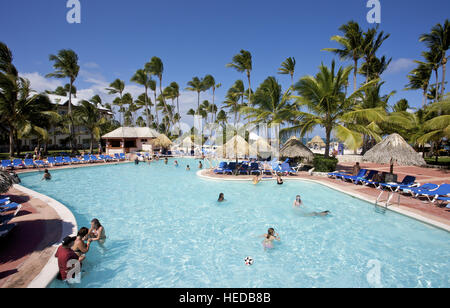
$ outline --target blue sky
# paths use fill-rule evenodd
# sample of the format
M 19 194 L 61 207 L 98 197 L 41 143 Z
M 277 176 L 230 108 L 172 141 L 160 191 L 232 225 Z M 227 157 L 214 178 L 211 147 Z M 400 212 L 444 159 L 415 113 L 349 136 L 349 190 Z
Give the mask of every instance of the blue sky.
M 159 56 L 165 63 L 164 85 L 176 80 L 183 89 L 192 77 L 211 74 L 224 86 L 217 91 L 217 103 L 221 102 L 228 88 L 237 80 L 245 76 L 225 66 L 240 49 L 250 50 L 253 56 L 252 84 L 254 89 L 268 76 L 275 75 L 285 88 L 289 86 L 290 80 L 288 76 L 276 74 L 280 63 L 288 57 L 295 57 L 297 61 L 296 81 L 303 75 L 315 74 L 320 63 L 330 64 L 334 56 L 320 49 L 337 45 L 329 40 L 332 35 L 339 34 L 338 27 L 350 20 L 356 20 L 364 29 L 373 26 L 366 21 L 366 0 L 348 0 L 342 1 L 320 0 L 313 1 L 285 0 L 275 1 L 259 0 L 193 1 L 95 0 L 80 0 L 82 11 L 81 24 L 68 24 L 66 20 L 66 0 L 42 0 L 38 1 L 20 0 L 8 1 L 2 0 L 0 14 L 1 41 L 5 42 L 13 51 L 16 65 L 21 73 L 32 81 L 32 86 L 37 90 L 52 89 L 67 82 L 62 80 L 43 78 L 53 70 L 47 56 L 68 47 L 78 53 L 82 69 L 76 84 L 80 96 L 88 98 L 97 93 L 109 100 L 103 88 L 116 78 L 124 79 L 130 87 L 126 89 L 135 95 L 141 93 L 141 89 L 129 81 L 133 73 L 153 56 Z M 381 30 L 391 34 L 378 54 L 394 58 L 391 66 L 382 78 L 386 81 L 384 92 L 397 91 L 391 102 L 407 97 L 412 106 L 421 106 L 421 91 L 402 91 L 407 82 L 406 75 L 414 66 L 412 61 L 420 58 L 420 53 L 426 48 L 418 40 L 419 35 L 428 31 L 438 22 L 442 23 L 449 17 L 450 1 L 444 0 L 415 1 L 397 0 L 393 1 L 380 0 L 382 8 Z M 196 94 L 183 93 L 181 102 L 183 112 L 196 104 Z M 210 95 L 204 94 L 202 99 L 210 99 Z

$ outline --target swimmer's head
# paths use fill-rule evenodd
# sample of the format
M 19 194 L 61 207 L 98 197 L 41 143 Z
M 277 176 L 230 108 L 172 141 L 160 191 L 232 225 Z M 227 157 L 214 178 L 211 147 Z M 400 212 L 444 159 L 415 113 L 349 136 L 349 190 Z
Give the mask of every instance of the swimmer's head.
M 94 229 L 98 230 L 97 229 L 101 227 L 101 225 L 98 219 L 94 219 L 91 221 L 91 225 Z
M 224 193 L 220 193 L 219 196 L 218 201 L 223 201 L 224 199 Z
M 296 196 L 296 201 L 300 201 L 301 200 L 301 196 L 299 195 Z
M 81 237 L 82 238 L 86 236 L 88 233 L 89 231 L 90 230 L 85 227 L 82 227 L 78 232 L 77 236 Z

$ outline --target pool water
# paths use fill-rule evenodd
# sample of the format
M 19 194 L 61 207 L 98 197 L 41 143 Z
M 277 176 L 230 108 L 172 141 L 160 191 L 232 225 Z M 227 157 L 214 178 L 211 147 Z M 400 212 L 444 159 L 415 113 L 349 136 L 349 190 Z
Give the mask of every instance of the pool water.
M 179 168 L 173 167 L 173 159 L 166 165 L 162 162 L 136 165 L 124 164 L 51 171 L 53 180 L 41 182 L 42 172 L 21 175 L 23 185 L 38 192 L 48 195 L 66 205 L 74 214 L 80 227 L 89 227 L 92 218 L 98 218 L 105 227 L 108 239 L 103 247 L 94 242 L 83 267 L 82 283 L 74 287 L 324 287 L 450 287 L 450 234 L 414 220 L 389 211 L 381 211 L 372 205 L 318 184 L 308 182 L 288 181 L 280 186 L 271 181 L 254 185 L 249 182 L 226 182 L 207 180 L 196 176 L 197 164 L 193 159 L 181 159 Z M 303 201 L 310 211 L 330 210 L 332 215 L 328 217 L 305 217 L 291 207 L 296 194 L 301 194 Z M 272 226 L 282 237 L 272 250 L 264 251 L 261 236 Z M 248 255 L 254 259 L 253 266 L 246 266 L 244 260 Z M 216 202 L 220 192 L 224 192 L 226 201 L 220 204 Z M 50 287 L 68 287 L 63 283 L 55 280 Z M 191 164 L 191 171 L 185 171 L 186 164 Z

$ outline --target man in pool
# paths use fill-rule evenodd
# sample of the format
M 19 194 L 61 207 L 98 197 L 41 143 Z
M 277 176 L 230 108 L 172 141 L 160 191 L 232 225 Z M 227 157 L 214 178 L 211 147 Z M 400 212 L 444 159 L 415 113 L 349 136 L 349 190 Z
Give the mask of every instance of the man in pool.
M 64 238 L 62 245 L 58 249 L 55 256 L 58 260 L 59 273 L 58 278 L 64 281 L 67 279 L 67 273 L 73 268 L 69 268 L 67 265 L 70 260 L 78 260 L 81 264 L 85 257 L 86 256 L 79 256 L 71 249 L 74 243 L 76 238 L 68 236 L 68 237 Z
M 42 180 L 46 180 L 47 181 L 51 180 L 51 175 L 48 170 L 49 169 L 45 169 L 44 172 L 44 174 Z
M 199 169 L 203 169 L 203 166 L 202 161 L 199 161 L 198 169 L 199 167 Z
M 295 201 L 294 200 L 293 207 L 295 208 L 304 209 L 302 200 L 300 195 L 297 195 Z M 326 216 L 330 214 L 330 212 L 328 211 L 325 211 L 321 212 L 317 212 L 303 213 L 304 216 Z
M 283 181 L 280 175 L 278 173 L 277 175 L 277 183 L 278 185 L 282 185 L 283 183 Z
M 187 164 L 186 171 L 190 171 L 190 166 L 188 165 Z

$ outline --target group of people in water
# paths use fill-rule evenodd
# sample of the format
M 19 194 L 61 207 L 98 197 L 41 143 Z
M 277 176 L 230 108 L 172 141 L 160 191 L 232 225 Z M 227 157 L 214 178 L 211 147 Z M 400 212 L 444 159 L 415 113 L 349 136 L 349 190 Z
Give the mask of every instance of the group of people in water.
M 330 213 L 330 211 L 314 212 L 308 212 L 304 211 L 304 205 L 301 199 L 301 195 L 297 195 L 293 203 L 293 208 L 302 210 L 302 216 L 309 217 L 319 217 L 328 216 Z M 269 228 L 267 233 L 263 235 L 264 239 L 262 243 L 264 250 L 275 248 L 273 244 L 275 240 L 280 241 L 281 239 L 279 235 L 273 228 Z M 222 203 L 226 201 L 224 193 L 220 193 L 217 202 Z
M 69 236 L 64 239 L 62 244 L 58 249 L 55 256 L 58 260 L 59 274 L 58 279 L 65 281 L 69 278 L 74 278 L 72 277 L 68 277 L 69 271 L 73 269 L 75 265 L 70 266 L 69 261 L 74 260 L 78 261 L 81 265 L 86 259 L 86 255 L 89 251 L 92 243 L 97 242 L 103 245 L 106 240 L 106 234 L 105 229 L 101 224 L 98 219 L 92 219 L 90 228 L 82 227 L 74 237 Z

